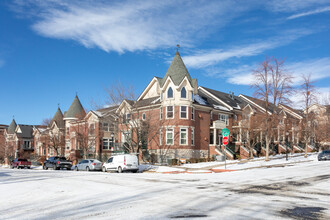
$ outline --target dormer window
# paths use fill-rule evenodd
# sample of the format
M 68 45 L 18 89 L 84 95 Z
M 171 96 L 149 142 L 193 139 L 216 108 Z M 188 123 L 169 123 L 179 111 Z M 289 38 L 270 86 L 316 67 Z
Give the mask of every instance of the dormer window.
M 181 98 L 187 98 L 187 93 L 185 87 L 182 87 L 181 92 Z
M 167 98 L 173 98 L 173 90 L 170 86 L 167 93 Z

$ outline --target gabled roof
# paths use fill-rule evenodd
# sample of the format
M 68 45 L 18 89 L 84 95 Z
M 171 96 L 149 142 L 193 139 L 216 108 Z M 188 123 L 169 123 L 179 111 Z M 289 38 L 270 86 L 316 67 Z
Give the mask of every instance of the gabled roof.
M 150 98 L 144 99 L 137 101 L 134 105 L 134 107 L 138 107 L 137 108 L 146 106 L 155 104 L 159 104 L 160 102 L 160 97 L 154 97 Z
M 220 103 L 228 108 L 229 107 L 233 109 L 239 110 L 244 107 L 246 103 L 240 98 L 231 94 L 225 93 L 215 90 L 200 86 L 199 88 L 200 88 L 203 90 L 205 90 L 212 95 L 218 99 L 222 101 L 222 103 Z
M 61 110 L 58 106 L 58 108 L 53 118 L 52 119 L 50 124 L 52 125 L 55 122 L 58 127 L 60 128 L 64 128 L 65 124 L 63 119 L 63 115 Z
M 14 133 L 16 129 L 17 125 L 14 119 L 13 119 L 7 130 L 7 133 L 10 134 L 14 134 Z
M 76 96 L 73 101 L 69 109 L 64 114 L 64 118 L 74 118 L 81 117 L 86 115 L 86 113 L 77 95 Z
M 25 125 L 19 124 L 18 126 L 21 132 L 16 132 L 16 135 L 21 138 L 33 138 L 33 127 L 35 126 L 31 125 Z
M 158 79 L 160 83 L 160 86 L 163 87 L 168 77 L 171 77 L 172 80 L 175 85 L 178 86 L 186 76 L 188 80 L 192 86 L 194 85 L 191 77 L 180 55 L 178 51 L 177 51 L 166 73 L 163 79 Z
M 240 94 L 241 97 L 242 95 L 245 99 L 249 100 L 250 103 L 256 105 L 260 107 L 258 108 L 262 108 L 265 112 L 266 110 L 266 102 L 260 99 L 255 98 L 245 95 Z M 269 102 L 268 109 L 267 109 L 270 114 L 274 113 L 273 110 L 274 109 L 279 112 L 281 110 L 277 108 L 279 107 L 273 106 L 275 105 Z

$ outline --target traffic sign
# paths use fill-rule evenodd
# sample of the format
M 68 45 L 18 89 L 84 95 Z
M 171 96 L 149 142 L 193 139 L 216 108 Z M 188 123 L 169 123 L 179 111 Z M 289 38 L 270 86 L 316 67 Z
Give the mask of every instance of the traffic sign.
M 228 137 L 227 136 L 223 137 L 223 141 L 222 139 L 223 145 L 227 145 L 229 141 Z
M 223 137 L 227 136 L 228 137 L 230 133 L 229 129 L 225 128 L 223 129 L 222 130 L 222 135 Z

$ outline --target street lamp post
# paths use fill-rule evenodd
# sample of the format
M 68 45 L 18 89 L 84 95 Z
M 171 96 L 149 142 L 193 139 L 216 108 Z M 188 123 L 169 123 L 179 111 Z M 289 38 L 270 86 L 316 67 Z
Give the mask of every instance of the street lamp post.
M 286 132 L 286 161 L 288 161 L 288 138 L 289 132 Z

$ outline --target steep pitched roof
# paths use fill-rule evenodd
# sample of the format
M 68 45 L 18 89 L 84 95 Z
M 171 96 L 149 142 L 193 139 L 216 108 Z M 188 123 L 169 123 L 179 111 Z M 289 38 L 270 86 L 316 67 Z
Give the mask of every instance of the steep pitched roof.
M 55 121 L 57 125 L 60 128 L 64 128 L 64 124 L 63 115 L 61 110 L 58 106 L 58 108 L 54 116 L 51 121 L 51 123 L 52 125 Z
M 231 94 L 226 93 L 215 90 L 200 86 L 202 88 L 216 97 L 234 109 L 239 109 L 243 108 L 246 104 L 242 99 L 237 96 L 235 96 Z
M 14 119 L 13 119 L 9 127 L 8 128 L 7 132 L 10 134 L 14 134 L 15 130 L 17 126 L 17 125 Z
M 64 118 L 76 118 L 80 116 L 85 116 L 86 114 L 86 113 L 78 97 L 79 96 L 76 96 L 73 101 L 69 109 L 64 114 Z
M 187 78 L 192 85 L 193 85 L 192 79 L 181 57 L 178 51 L 177 51 L 166 73 L 163 79 L 158 81 L 160 81 L 160 85 L 162 88 L 164 84 L 168 77 L 171 77 L 172 80 L 175 85 L 178 86 L 186 76 Z
M 263 100 L 256 98 L 255 98 L 245 95 L 242 94 L 242 96 L 243 96 L 251 101 L 264 109 L 266 109 L 266 102 Z M 278 107 L 274 106 L 275 105 L 269 102 L 268 105 L 268 112 L 273 113 L 274 109 L 276 109 L 274 110 L 278 112 L 281 110 Z
M 160 97 L 153 97 L 151 98 L 143 99 L 136 102 L 134 106 L 137 107 L 142 107 L 154 104 L 159 104 L 160 102 Z
M 18 125 L 21 131 L 21 133 L 17 132 L 16 133 L 17 136 L 23 138 L 33 138 L 33 125 L 24 125 L 20 124 Z

